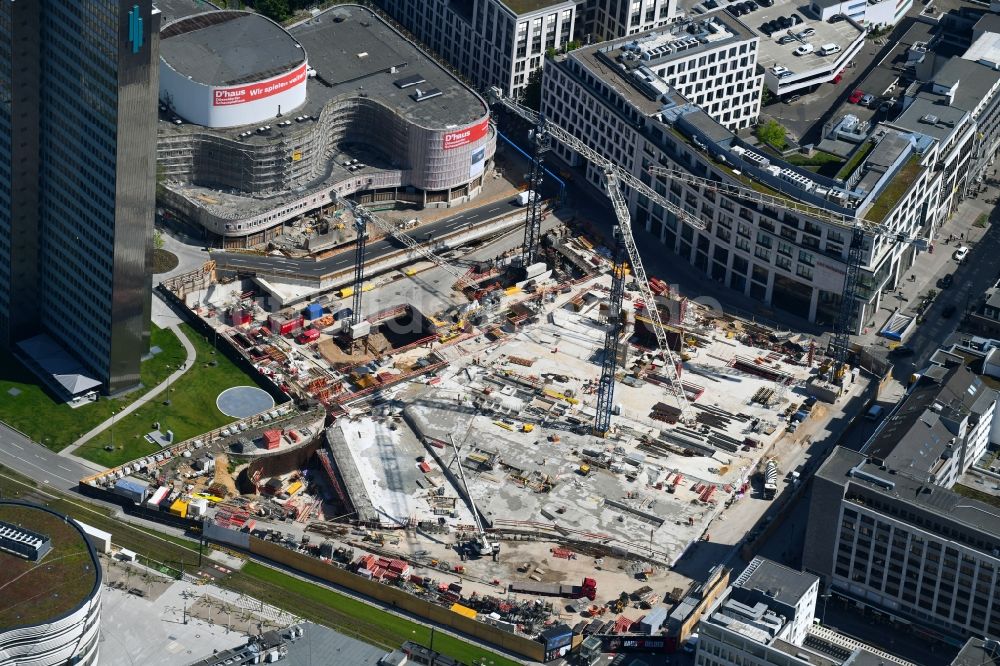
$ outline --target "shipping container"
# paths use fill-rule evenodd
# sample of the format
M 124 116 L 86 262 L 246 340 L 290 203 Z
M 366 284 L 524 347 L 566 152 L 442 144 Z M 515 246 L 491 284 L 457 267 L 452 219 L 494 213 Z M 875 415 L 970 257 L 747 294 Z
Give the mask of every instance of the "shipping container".
M 187 516 L 187 512 L 188 506 L 187 502 L 181 499 L 177 499 L 170 507 L 169 512 L 174 515 L 184 518 L 188 517 Z
M 162 486 L 156 490 L 152 496 L 147 502 L 147 507 L 153 509 L 159 509 L 160 505 L 170 492 L 170 486 Z
M 476 619 L 478 613 L 473 609 L 462 605 L 458 603 L 454 603 L 450 609 L 451 611 L 468 618 L 472 619 Z
M 303 312 L 305 319 L 311 320 L 320 318 L 323 314 L 323 306 L 319 303 L 311 303 L 305 308 Z
M 142 504 L 146 499 L 150 491 L 149 484 L 145 481 L 131 477 L 124 477 L 117 481 L 114 488 L 115 493 L 129 499 L 137 504 Z

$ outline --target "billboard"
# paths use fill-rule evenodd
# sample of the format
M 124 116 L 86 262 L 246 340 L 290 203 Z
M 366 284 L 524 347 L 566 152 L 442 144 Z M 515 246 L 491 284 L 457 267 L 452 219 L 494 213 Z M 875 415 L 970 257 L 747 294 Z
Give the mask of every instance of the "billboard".
M 486 136 L 488 132 L 489 119 L 485 118 L 473 126 L 451 132 L 445 134 L 443 140 L 443 149 L 448 150 L 467 145 L 478 141 Z
M 486 147 L 484 146 L 473 151 L 471 157 L 470 174 L 470 178 L 475 178 L 484 172 L 485 164 L 485 157 Z
M 269 97 L 283 92 L 305 81 L 307 74 L 307 64 L 305 62 L 293 71 L 276 78 L 261 82 L 238 86 L 222 88 L 213 88 L 213 106 L 226 106 L 250 102 Z

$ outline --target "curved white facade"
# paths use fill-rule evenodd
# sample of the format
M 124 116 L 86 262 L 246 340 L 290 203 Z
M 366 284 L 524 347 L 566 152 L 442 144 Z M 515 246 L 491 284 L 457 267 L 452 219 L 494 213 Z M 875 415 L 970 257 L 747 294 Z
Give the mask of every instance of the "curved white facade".
M 101 584 L 99 576 L 94 594 L 80 607 L 68 615 L 49 623 L 16 628 L 0 633 L 0 666 L 60 666 L 69 663 L 79 666 L 91 666 L 99 663 L 99 645 L 101 593 Z
M 285 115 L 303 105 L 306 100 L 308 66 L 306 62 L 278 75 L 256 82 L 232 86 L 213 86 L 198 82 L 178 72 L 161 57 L 160 66 L 160 100 L 172 108 L 177 115 L 188 122 L 212 128 L 225 128 L 253 124 L 264 125 L 281 114 Z

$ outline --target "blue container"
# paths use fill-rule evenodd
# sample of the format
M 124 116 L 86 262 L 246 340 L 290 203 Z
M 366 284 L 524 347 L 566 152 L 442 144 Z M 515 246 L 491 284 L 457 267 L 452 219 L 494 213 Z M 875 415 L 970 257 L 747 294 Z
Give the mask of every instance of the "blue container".
M 321 304 L 317 303 L 312 303 L 307 306 L 304 311 L 304 317 L 309 320 L 317 319 L 323 316 L 323 309 Z

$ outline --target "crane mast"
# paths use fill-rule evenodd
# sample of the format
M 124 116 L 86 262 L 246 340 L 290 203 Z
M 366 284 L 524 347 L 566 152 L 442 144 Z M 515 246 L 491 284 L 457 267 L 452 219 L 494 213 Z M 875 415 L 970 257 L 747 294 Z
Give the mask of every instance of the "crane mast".
M 594 431 L 596 435 L 605 436 L 610 430 L 615 377 L 618 363 L 618 343 L 623 326 L 623 319 L 621 315 L 625 289 L 626 269 L 624 262 L 624 245 L 620 229 L 617 225 L 613 232 L 615 242 L 612 260 L 612 281 L 608 306 L 607 327 L 605 335 L 602 364 L 602 373 L 598 384 L 597 403 Z
M 604 169 L 608 193 L 618 221 L 623 244 L 630 260 L 636 281 L 644 300 L 659 348 L 669 366 L 666 373 L 669 379 L 670 389 L 677 403 L 680 421 L 691 426 L 696 420 L 682 385 L 679 374 L 680 363 L 669 346 L 658 308 L 647 279 L 631 229 L 631 219 L 626 202 L 619 186 L 624 185 L 645 196 L 656 203 L 689 220 L 692 225 L 704 229 L 704 222 L 691 215 L 633 175 L 598 152 L 558 125 L 547 122 L 544 116 L 506 97 L 499 88 L 493 87 L 489 94 L 493 101 L 526 120 L 544 128 L 548 136 Z M 607 395 L 604 409 L 611 410 L 611 396 Z M 607 372 L 607 368 L 602 367 L 602 379 Z M 609 362 L 606 356 L 604 364 Z M 606 417 L 610 420 L 610 411 Z
M 535 262 L 539 247 L 541 223 L 543 214 L 543 204 L 540 193 L 540 189 L 544 176 L 543 161 L 544 155 L 549 149 L 549 137 L 544 116 L 539 114 L 538 121 L 531 133 L 531 138 L 534 148 L 530 171 L 527 177 L 529 192 L 528 197 L 522 254 L 522 267 L 526 268 Z

